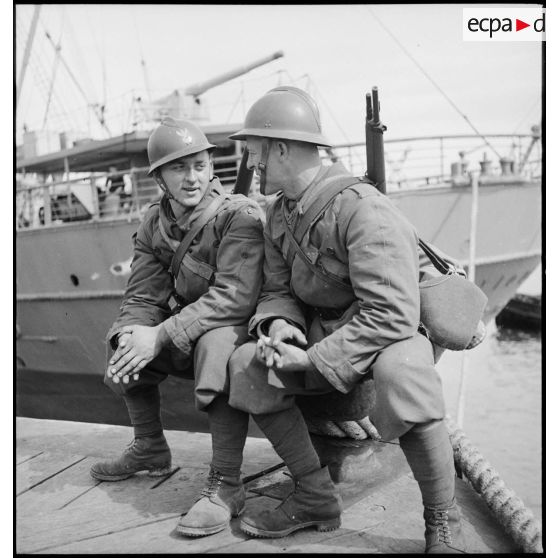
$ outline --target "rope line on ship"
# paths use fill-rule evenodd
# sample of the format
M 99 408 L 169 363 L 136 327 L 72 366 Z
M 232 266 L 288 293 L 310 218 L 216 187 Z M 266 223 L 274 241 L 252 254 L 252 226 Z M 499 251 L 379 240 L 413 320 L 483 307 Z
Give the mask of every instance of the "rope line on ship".
M 501 158 L 499 153 L 483 134 L 479 131 L 463 111 L 461 111 L 457 105 L 443 90 L 398 39 L 388 27 L 384 24 L 370 7 L 365 5 L 364 7 L 384 30 L 410 59 L 417 67 L 421 72 L 434 86 L 450 104 L 475 132 L 496 155 L 500 160 Z
M 542 527 L 540 522 L 517 495 L 514 491 L 506 487 L 504 482 L 498 473 L 471 442 L 461 428 L 456 425 L 448 415 L 445 420 L 449 432 L 454 454 L 454 458 L 457 470 L 463 473 L 469 481 L 474 490 L 480 495 L 487 505 L 490 511 L 514 541 L 525 553 L 542 553 Z

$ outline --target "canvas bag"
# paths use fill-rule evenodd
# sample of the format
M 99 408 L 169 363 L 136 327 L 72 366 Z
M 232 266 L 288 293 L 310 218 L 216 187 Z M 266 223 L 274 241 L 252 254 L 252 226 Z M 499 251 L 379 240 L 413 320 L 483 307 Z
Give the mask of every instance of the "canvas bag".
M 476 332 L 487 302 L 487 297 L 479 287 L 458 273 L 454 266 L 444 259 L 429 245 L 419 239 L 419 245 L 439 272 L 440 276 L 431 278 L 419 283 L 420 299 L 420 320 L 429 338 L 434 342 L 444 348 L 451 350 L 461 350 L 466 349 Z

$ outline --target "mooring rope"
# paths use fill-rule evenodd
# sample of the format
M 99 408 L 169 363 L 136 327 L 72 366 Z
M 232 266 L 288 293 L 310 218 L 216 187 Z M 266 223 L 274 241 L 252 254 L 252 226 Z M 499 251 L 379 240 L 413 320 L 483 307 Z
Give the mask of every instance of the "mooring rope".
M 503 527 L 511 536 L 516 544 L 526 553 L 542 553 L 542 527 L 540 521 L 534 517 L 533 512 L 527 508 L 513 490 L 507 488 L 498 473 L 472 444 L 463 431 L 453 421 L 450 417 L 445 417 L 454 453 L 454 459 L 457 466 L 467 478 L 476 492 L 482 497 L 491 512 Z

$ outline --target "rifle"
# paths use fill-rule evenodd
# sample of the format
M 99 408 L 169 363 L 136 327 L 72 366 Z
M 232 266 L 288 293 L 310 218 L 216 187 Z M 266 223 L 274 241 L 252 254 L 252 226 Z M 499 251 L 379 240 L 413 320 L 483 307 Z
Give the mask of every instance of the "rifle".
M 383 137 L 383 132 L 387 130 L 387 127 L 381 123 L 379 114 L 380 106 L 378 95 L 378 89 L 375 85 L 372 89 L 372 96 L 368 92 L 366 95 L 366 122 L 365 127 L 367 168 L 365 176 L 371 181 L 380 192 L 385 194 L 386 190 L 385 175 L 385 167 Z
M 249 170 L 247 167 L 248 151 L 245 147 L 239 167 L 235 185 L 232 192 L 234 194 L 242 194 L 248 196 L 251 184 L 254 171 L 253 169 Z

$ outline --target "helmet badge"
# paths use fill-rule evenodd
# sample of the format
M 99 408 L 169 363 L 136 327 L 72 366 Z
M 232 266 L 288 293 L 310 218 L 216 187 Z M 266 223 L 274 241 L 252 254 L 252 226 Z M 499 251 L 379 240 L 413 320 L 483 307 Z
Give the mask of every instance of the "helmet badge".
M 175 131 L 177 132 L 175 133 L 181 138 L 184 143 L 188 146 L 192 144 L 193 140 L 187 128 L 183 128 L 185 129 Z

